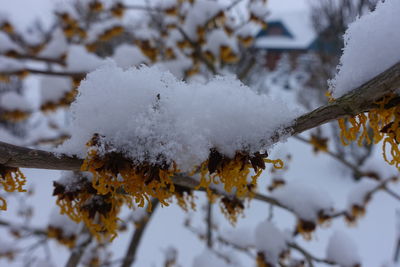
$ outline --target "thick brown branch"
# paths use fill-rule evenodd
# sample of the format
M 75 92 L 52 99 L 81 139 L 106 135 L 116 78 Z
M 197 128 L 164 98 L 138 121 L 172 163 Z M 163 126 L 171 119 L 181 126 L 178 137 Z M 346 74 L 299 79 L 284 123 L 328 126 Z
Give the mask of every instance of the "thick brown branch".
M 314 128 L 330 121 L 338 119 L 345 116 L 353 116 L 369 110 L 377 106 L 374 103 L 374 102 L 391 92 L 392 92 L 400 88 L 400 62 L 393 66 L 369 81 L 345 95 L 332 102 L 298 118 L 292 125 L 286 128 L 287 131 L 291 131 L 292 136 L 313 128 Z
M 5 165 L 10 167 L 31 168 L 43 169 L 66 170 L 72 170 L 79 171 L 82 164 L 84 160 L 66 155 L 58 155 L 50 152 L 22 147 L 13 145 L 6 143 L 0 141 L 0 164 Z

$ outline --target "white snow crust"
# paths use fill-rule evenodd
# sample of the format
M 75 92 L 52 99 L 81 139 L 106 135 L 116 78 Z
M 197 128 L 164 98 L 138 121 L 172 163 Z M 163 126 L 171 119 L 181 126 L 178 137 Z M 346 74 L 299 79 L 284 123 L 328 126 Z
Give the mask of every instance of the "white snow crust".
M 17 110 L 30 112 L 33 108 L 31 103 L 29 102 L 27 98 L 13 91 L 11 91 L 5 93 L 1 95 L 0 102 L 1 108 L 8 111 L 13 111 Z
M 363 178 L 350 192 L 348 196 L 348 208 L 351 209 L 353 205 L 364 206 L 366 198 L 368 193 L 375 189 L 378 185 L 379 184 L 377 181 L 366 178 Z
M 22 53 L 22 48 L 16 44 L 10 39 L 8 35 L 2 32 L 0 32 L 0 53 L 6 53 L 12 51 L 19 52 L 17 53 Z
M 360 263 L 360 258 L 358 254 L 357 248 L 354 242 L 347 234 L 341 231 L 334 232 L 329 241 L 327 249 L 326 254 L 327 259 L 333 261 L 342 267 L 353 267 Z
M 220 47 L 222 46 L 226 46 L 231 48 L 234 52 L 238 52 L 238 49 L 236 41 L 232 38 L 230 38 L 224 30 L 220 29 L 216 29 L 211 31 L 208 35 L 207 42 L 203 49 L 206 51 L 210 51 L 214 55 L 219 56 L 220 54 Z
M 0 56 L 0 71 L 3 72 L 8 72 L 19 71 L 24 69 L 25 65 L 24 63 L 16 59 L 11 58 L 3 56 Z
M 61 29 L 56 29 L 52 35 L 51 39 L 44 49 L 38 54 L 42 57 L 49 58 L 58 58 L 67 53 L 68 48 L 68 44 L 66 38 L 63 33 Z
M 92 53 L 89 53 L 84 46 L 78 45 L 71 45 L 69 48 L 67 59 L 66 61 L 67 65 L 67 69 L 73 72 L 87 72 L 92 71 L 94 70 L 105 62 L 103 59 Z
M 96 133 L 105 137 L 105 141 L 111 143 L 114 148 L 131 158 L 140 162 L 145 161 L 157 163 L 161 154 L 167 162 L 175 161 L 181 170 L 186 171 L 190 170 L 207 159 L 211 148 L 216 148 L 225 155 L 233 157 L 236 151 L 242 150 L 253 152 L 268 148 L 270 144 L 261 142 L 269 139 L 274 132 L 289 124 L 297 113 L 287 107 L 283 101 L 271 99 L 264 95 L 259 95 L 232 76 L 217 77 L 206 83 L 185 83 L 178 80 L 168 72 L 163 72 L 155 67 L 130 68 L 126 71 L 110 63 L 89 74 L 79 87 L 79 95 L 71 107 L 73 117 L 71 130 L 74 134 L 60 149 L 59 151 L 85 157 L 86 151 L 85 143 Z
M 198 27 L 203 27 L 207 22 L 210 19 L 217 15 L 223 8 L 221 4 L 216 1 L 206 0 L 199 0 L 194 2 L 194 3 L 187 13 L 186 19 L 183 25 L 184 32 L 188 35 L 191 40 L 197 40 L 197 31 Z
M 287 248 L 285 237 L 284 235 L 275 225 L 268 221 L 264 221 L 259 223 L 254 232 L 255 238 L 255 245 L 258 252 L 263 252 L 266 258 L 267 262 L 273 266 L 277 265 L 280 256 L 282 252 L 284 252 Z
M 241 247 L 250 247 L 254 246 L 254 236 L 252 232 L 254 230 L 250 228 L 241 227 L 241 228 L 230 229 L 222 233 L 223 238 L 227 241 L 233 244 L 237 245 Z
M 43 76 L 41 80 L 41 101 L 43 104 L 49 102 L 55 102 L 62 98 L 65 94 L 66 93 L 72 90 L 72 82 L 70 78 L 69 77 L 55 76 Z
M 62 230 L 63 236 L 68 237 L 77 235 L 79 231 L 79 228 L 77 224 L 73 221 L 69 219 L 67 215 L 63 215 L 59 213 L 58 206 L 57 208 L 52 210 L 51 215 L 50 213 L 49 223 L 48 225 L 54 228 Z
M 337 98 L 360 86 L 400 61 L 400 33 L 399 29 L 400 25 L 400 1 L 396 0 L 387 0 L 384 2 L 379 2 L 376 8 L 376 10 L 358 19 L 350 25 L 344 37 L 345 41 L 345 45 L 338 69 L 338 72 L 333 80 L 330 81 L 330 87 L 333 97 Z
M 119 67 L 126 68 L 136 66 L 142 63 L 148 63 L 149 61 L 143 54 L 138 47 L 131 45 L 126 44 L 122 44 L 116 48 L 114 54 L 112 58 L 113 58 Z
M 228 264 L 224 261 L 224 260 L 220 258 L 212 251 L 208 249 L 205 249 L 202 253 L 194 258 L 193 262 L 192 267 L 205 267 L 203 266 L 212 267 L 224 267 L 233 266 Z

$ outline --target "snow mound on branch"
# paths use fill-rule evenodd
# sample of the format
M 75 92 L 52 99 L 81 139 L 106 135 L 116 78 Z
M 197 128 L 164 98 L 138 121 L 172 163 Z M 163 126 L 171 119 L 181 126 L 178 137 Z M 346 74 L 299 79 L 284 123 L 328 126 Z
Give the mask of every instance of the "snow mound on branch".
M 216 148 L 226 156 L 233 157 L 236 151 L 255 152 L 269 147 L 271 136 L 293 120 L 297 112 L 292 111 L 281 101 L 257 94 L 232 76 L 216 77 L 206 83 L 186 83 L 178 80 L 168 72 L 163 72 L 155 67 L 143 67 L 124 70 L 110 62 L 89 74 L 79 87 L 79 95 L 71 107 L 73 118 L 71 131 L 74 135 L 61 147 L 60 152 L 75 154 L 81 157 L 86 157 L 86 143 L 96 132 L 104 137 L 105 141 L 111 143 L 116 150 L 139 162 L 146 161 L 159 164 L 160 154 L 169 164 L 174 160 L 182 171 L 188 171 L 207 159 L 211 148 Z
M 22 48 L 13 42 L 8 35 L 2 32 L 0 32 L 0 53 L 6 53 L 12 51 L 19 52 L 17 53 L 21 53 L 23 52 Z
M 3 56 L 0 56 L 0 72 L 7 72 L 20 71 L 24 69 L 25 68 L 25 64 L 22 62 L 18 60 Z M 0 51 L 1 53 L 1 49 L 0 47 Z M 1 43 L 1 39 L 0 41 Z
M 374 190 L 379 187 L 379 182 L 377 181 L 366 178 L 363 178 L 350 192 L 348 196 L 348 208 L 351 209 L 353 205 L 361 206 L 361 207 L 365 205 L 367 200 L 368 200 L 368 194 L 372 192 Z
M 282 204 L 290 209 L 301 219 L 308 221 L 314 222 L 317 220 L 319 212 L 323 212 L 326 216 L 332 213 L 334 209 L 332 200 L 328 193 L 320 189 L 313 186 L 298 182 L 292 182 L 274 190 L 271 195 Z
M 55 267 L 54 263 L 51 261 L 48 260 L 50 259 L 45 259 L 35 258 L 35 259 L 30 265 L 30 266 L 35 267 Z
M 332 261 L 336 263 L 342 267 L 352 267 L 356 266 L 361 263 L 360 258 L 358 254 L 357 248 L 354 242 L 346 233 L 340 231 L 336 231 L 331 237 L 329 241 L 326 253 L 327 259 Z
M 86 72 L 95 70 L 96 68 L 105 63 L 105 61 L 96 55 L 91 53 L 87 51 L 85 47 L 80 45 L 71 45 L 69 49 L 66 61 L 67 65 L 67 69 L 73 72 Z
M 215 18 L 218 14 L 220 12 L 224 9 L 223 5 L 218 1 L 203 0 L 199 0 L 194 2 L 192 6 L 190 6 L 188 12 L 186 13 L 186 17 L 185 21 L 183 25 L 183 30 L 188 36 L 192 41 L 198 40 L 199 35 L 198 29 L 206 26 L 210 19 Z
M 48 226 L 53 228 L 62 230 L 62 234 L 64 237 L 77 236 L 79 232 L 79 227 L 77 227 L 77 225 L 74 221 L 70 220 L 68 216 L 63 214 L 60 214 L 60 211 L 56 208 L 57 209 L 53 209 L 50 215 Z
M 274 266 L 277 264 L 280 256 L 287 248 L 285 237 L 284 235 L 275 225 L 268 221 L 263 221 L 256 227 L 255 232 L 255 245 L 258 252 L 263 252 L 267 262 Z
M 209 267 L 225 267 L 232 266 L 224 261 L 223 259 L 219 257 L 212 251 L 208 249 L 205 249 L 202 253 L 194 258 L 192 267 L 202 267 L 206 266 Z
M 57 181 L 57 183 L 65 187 L 65 192 L 68 193 L 81 190 L 84 189 L 85 184 L 84 186 L 82 183 L 82 179 L 86 179 L 85 178 L 90 182 L 92 178 L 92 174 L 89 172 L 79 172 L 79 175 L 72 171 L 62 171 L 60 177 Z
M 9 111 L 13 111 L 18 110 L 26 112 L 31 112 L 33 109 L 32 105 L 29 101 L 28 98 L 13 91 L 3 93 L 0 99 L 0 105 L 2 109 Z
M 56 29 L 52 35 L 52 36 L 49 42 L 46 46 L 39 54 L 41 57 L 50 58 L 58 58 L 62 56 L 67 53 L 68 47 L 68 42 L 61 29 Z
M 42 90 L 41 99 L 41 103 L 44 104 L 48 102 L 55 102 L 61 99 L 68 92 L 72 90 L 72 82 L 70 78 L 69 77 L 57 76 L 44 76 L 41 80 L 41 92 Z
M 138 65 L 142 63 L 148 63 L 149 60 L 145 57 L 138 47 L 131 45 L 126 44 L 122 44 L 116 48 L 114 53 L 113 58 L 119 67 L 126 68 Z
M 238 49 L 236 41 L 233 38 L 228 36 L 228 35 L 224 30 L 220 29 L 211 30 L 208 34 L 207 42 L 204 47 L 204 50 L 212 52 L 214 55 L 218 55 L 219 57 L 220 51 L 220 47 L 223 46 L 230 47 L 235 53 L 238 52 Z
M 375 11 L 360 18 L 350 25 L 344 37 L 345 41 L 345 46 L 336 77 L 330 81 L 330 90 L 335 98 L 339 97 L 360 86 L 400 61 L 400 32 L 398 29 L 400 26 L 400 1 L 396 0 L 387 0 L 384 2 L 379 2 Z
M 251 247 L 254 245 L 254 237 L 252 233 L 253 230 L 250 228 L 241 227 L 243 228 L 240 228 L 227 230 L 222 233 L 223 238 L 227 241 L 240 247 L 246 248 Z

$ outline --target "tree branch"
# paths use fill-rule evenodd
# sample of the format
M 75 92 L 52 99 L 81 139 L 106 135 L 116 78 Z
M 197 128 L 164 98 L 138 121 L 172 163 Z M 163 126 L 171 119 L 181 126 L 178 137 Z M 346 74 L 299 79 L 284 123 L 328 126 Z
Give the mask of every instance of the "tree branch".
M 23 59 L 37 61 L 48 63 L 52 63 L 57 64 L 64 66 L 66 61 L 61 58 L 52 58 L 36 56 L 31 55 L 27 54 L 17 54 L 10 58 L 21 59 Z M 8 55 L 1 54 L 1 56 L 6 56 Z
M 59 154 L 52 153 L 50 152 L 22 147 L 6 143 L 0 141 L 0 164 L 11 167 L 30 168 L 44 169 L 63 170 L 79 171 L 82 164 L 83 160 L 76 157 L 72 157 L 67 155 Z
M 135 259 L 136 255 L 137 249 L 139 246 L 141 239 L 148 224 L 157 207 L 159 202 L 158 199 L 153 198 L 151 202 L 152 208 L 153 206 L 152 211 L 145 216 L 138 222 L 137 221 L 137 226 L 134 232 L 128 248 L 126 252 L 125 256 L 121 265 L 121 267 L 130 267 L 133 263 Z
M 283 132 L 289 133 L 291 135 L 295 135 L 310 129 L 314 128 L 330 121 L 338 119 L 345 116 L 353 116 L 376 107 L 375 101 L 392 92 L 400 88 L 400 62 L 399 62 L 367 83 L 332 102 L 302 116 L 294 120 L 291 126 L 286 127 Z M 22 147 L 0 142 L 0 164 L 12 167 L 48 169 L 69 170 L 79 171 L 82 164 L 83 160 L 76 157 L 69 156 L 64 154 L 55 154 L 50 152 Z M 278 131 L 272 138 L 272 143 L 276 143 L 282 135 L 282 131 Z
M 18 231 L 20 230 L 28 232 L 29 234 L 43 236 L 48 236 L 48 234 L 46 230 L 37 228 L 30 227 L 25 225 L 19 224 L 12 222 L 6 221 L 2 219 L 0 219 L 0 226 L 3 227 L 7 227 L 18 230 Z
M 9 76 L 12 75 L 17 75 L 24 71 L 25 71 L 31 74 L 38 74 L 55 76 L 59 76 L 76 77 L 85 77 L 87 73 L 83 72 L 78 72 L 60 71 L 56 71 L 42 70 L 29 68 L 25 68 L 20 70 L 14 71 L 7 71 L 9 72 L 4 71 L 0 72 L 1 75 Z
M 368 176 L 368 174 L 361 171 L 358 166 L 355 165 L 344 159 L 345 158 L 329 150 L 326 151 L 321 151 L 322 154 L 325 153 L 327 154 L 352 170 L 354 174 L 358 176 L 358 177 L 367 176 Z M 301 136 L 298 135 L 294 137 L 294 138 L 305 143 L 306 143 L 310 144 L 310 140 L 308 140 L 305 138 Z
M 313 262 L 320 263 L 324 263 L 330 265 L 334 265 L 335 263 L 329 260 L 315 257 L 303 248 L 298 245 L 297 244 L 292 242 L 293 243 L 288 243 L 288 245 L 289 247 L 298 251 L 305 257 L 310 266 L 312 266 Z
M 207 205 L 207 212 L 206 216 L 207 230 L 207 234 L 206 238 L 207 242 L 207 247 L 211 249 L 213 245 L 213 238 L 212 233 L 213 229 L 212 214 L 213 203 L 208 198 Z
M 371 109 L 376 107 L 375 102 L 389 93 L 394 91 L 400 88 L 400 61 L 385 71 L 359 87 L 351 91 L 333 102 L 319 108 L 296 119 L 294 123 L 285 129 L 293 135 L 295 135 L 326 123 L 330 121 L 338 119 L 345 116 L 354 116 L 363 112 L 367 112 Z
M 69 258 L 68 259 L 66 264 L 65 267 L 77 267 L 86 249 L 92 241 L 92 236 L 89 232 L 85 225 L 81 226 L 83 227 L 79 235 L 80 237 L 81 238 L 83 234 L 87 236 L 83 240 L 79 239 L 78 240 L 82 241 L 80 242 L 73 248 Z

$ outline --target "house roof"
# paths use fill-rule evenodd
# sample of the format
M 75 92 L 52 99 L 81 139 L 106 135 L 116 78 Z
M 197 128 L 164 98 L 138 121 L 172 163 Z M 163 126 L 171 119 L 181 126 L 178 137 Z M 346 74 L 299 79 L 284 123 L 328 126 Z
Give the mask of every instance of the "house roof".
M 312 25 L 311 17 L 308 10 L 293 10 L 285 12 L 273 12 L 267 21 L 270 23 L 282 23 L 287 31 L 289 32 L 289 35 L 260 35 L 256 40 L 255 45 L 257 48 L 268 49 L 307 49 L 313 42 L 317 37 L 317 35 Z

